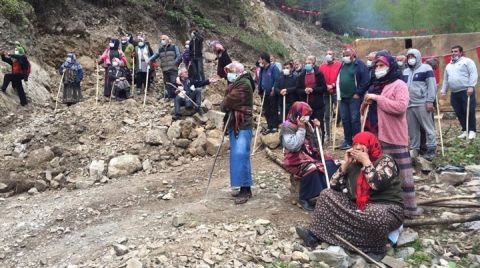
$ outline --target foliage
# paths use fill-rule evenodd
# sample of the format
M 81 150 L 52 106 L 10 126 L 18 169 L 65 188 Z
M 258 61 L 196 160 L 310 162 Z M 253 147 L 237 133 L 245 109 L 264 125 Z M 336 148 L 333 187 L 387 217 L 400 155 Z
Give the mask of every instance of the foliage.
M 193 21 L 198 25 L 205 28 L 211 29 L 217 26 L 213 23 L 207 18 L 197 15 L 193 15 Z
M 154 0 L 126 0 L 131 4 L 136 5 L 140 5 L 145 7 L 149 7 L 153 5 L 155 3 Z
M 6 18 L 13 23 L 23 26 L 27 25 L 29 22 L 27 15 L 32 11 L 32 7 L 27 3 L 21 0 L 0 0 L 0 14 Z
M 455 137 L 455 133 L 451 133 L 453 132 L 452 128 L 449 128 L 445 131 L 444 136 L 445 156 L 443 158 L 440 153 L 435 161 L 437 166 L 440 166 L 448 164 L 461 165 L 470 165 L 476 163 L 480 163 L 480 140 L 476 139 L 471 141 L 468 141 L 464 139 L 459 139 Z
M 432 256 L 429 254 L 423 251 L 415 251 L 409 258 L 409 262 L 412 262 L 415 266 L 416 267 L 420 266 L 422 264 L 426 265 L 430 265 L 431 264 Z

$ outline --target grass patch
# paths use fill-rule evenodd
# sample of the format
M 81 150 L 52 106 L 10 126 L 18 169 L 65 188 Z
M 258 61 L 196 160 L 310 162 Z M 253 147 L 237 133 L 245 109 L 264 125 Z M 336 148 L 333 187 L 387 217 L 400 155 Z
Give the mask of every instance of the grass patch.
M 152 7 L 155 2 L 153 1 L 155 0 L 128 0 L 129 3 L 133 5 L 140 5 L 144 7 Z
M 414 264 L 415 267 L 417 267 L 423 264 L 428 266 L 431 265 L 432 260 L 432 256 L 429 254 L 425 252 L 421 251 L 415 251 L 415 253 L 409 257 L 408 261 L 413 264 Z
M 286 262 L 279 260 L 277 260 L 272 263 L 266 264 L 265 265 L 266 268 L 289 268 L 291 267 L 288 262 Z
M 459 139 L 455 137 L 449 137 L 454 135 L 453 130 L 450 128 L 445 131 L 444 136 L 445 156 L 443 157 L 441 156 L 440 147 L 440 143 L 437 147 L 440 155 L 436 158 L 435 163 L 438 166 L 449 164 L 460 165 L 471 165 L 476 163 L 480 163 L 480 139 L 476 139 L 472 141 L 468 141 L 464 139 Z
M 7 18 L 11 22 L 20 26 L 25 26 L 29 24 L 29 20 L 28 19 L 27 14 L 32 13 L 33 9 L 31 5 L 21 0 L 0 0 L 0 14 Z
M 204 28 L 211 29 L 215 27 L 216 27 L 216 25 L 208 19 L 198 15 L 194 15 L 193 17 L 193 21 L 198 25 L 203 27 Z

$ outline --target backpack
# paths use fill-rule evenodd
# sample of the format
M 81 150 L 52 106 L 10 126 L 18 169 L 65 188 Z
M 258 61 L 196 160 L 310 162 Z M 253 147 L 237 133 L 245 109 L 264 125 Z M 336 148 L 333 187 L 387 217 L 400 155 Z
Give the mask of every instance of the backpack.
M 68 84 L 75 83 L 76 81 L 77 71 L 72 68 L 66 68 L 64 72 L 64 84 Z

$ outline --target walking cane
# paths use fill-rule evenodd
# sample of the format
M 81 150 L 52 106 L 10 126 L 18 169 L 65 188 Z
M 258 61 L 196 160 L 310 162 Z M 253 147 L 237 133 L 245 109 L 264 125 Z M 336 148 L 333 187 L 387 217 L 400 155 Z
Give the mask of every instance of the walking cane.
M 96 73 L 97 77 L 96 78 L 96 90 L 95 105 L 99 104 L 98 103 L 98 99 L 99 85 L 99 66 L 97 63 Z
M 332 100 L 332 96 L 333 95 L 329 94 L 329 116 L 328 120 L 330 121 L 330 125 L 329 125 L 330 127 L 329 132 L 330 134 L 328 138 L 330 139 L 332 135 L 332 123 L 333 113 Z
M 286 97 L 284 94 L 283 99 L 283 104 L 282 119 L 282 125 L 284 121 L 285 123 L 286 117 Z M 282 152 L 283 153 L 285 152 L 285 148 L 286 147 L 282 146 L 283 147 Z
M 366 121 L 368 115 L 370 104 L 367 104 L 367 108 L 366 106 L 365 112 L 363 116 L 361 128 L 361 132 L 363 132 L 365 127 Z
M 256 142 L 258 134 L 259 128 L 260 130 L 260 126 L 262 115 L 261 117 L 262 113 L 263 107 L 266 93 L 264 92 L 262 99 L 262 103 L 261 104 L 259 116 L 258 120 L 257 127 L 255 134 L 253 148 L 252 153 L 251 155 L 253 156 L 256 150 Z
M 185 98 L 187 98 L 196 108 L 200 108 L 200 106 L 188 96 L 184 90 L 181 91 L 184 93 Z M 175 84 L 168 82 L 166 82 L 166 84 L 170 85 L 176 89 L 178 89 L 178 88 Z
M 220 152 L 222 146 L 224 141 L 225 135 L 225 133 L 229 124 L 231 117 L 231 111 L 228 116 L 227 120 L 224 127 L 221 139 L 220 144 L 217 149 L 216 152 L 213 164 L 212 165 L 209 175 L 206 192 L 204 198 L 205 202 L 207 199 L 207 198 L 209 191 L 210 186 L 212 177 L 213 175 L 214 168 Z
M 442 131 L 441 120 L 442 116 L 440 114 L 440 108 L 438 98 L 436 98 L 437 114 L 437 118 L 439 126 L 439 130 L 440 138 L 441 148 L 442 156 L 444 156 L 444 149 L 443 136 Z
M 468 141 L 469 127 L 469 118 L 470 114 L 469 116 L 470 110 L 470 96 L 468 96 L 467 99 L 467 109 L 466 126 L 466 133 L 467 133 L 466 138 Z
M 133 56 L 132 58 L 133 62 L 132 69 L 132 80 L 131 91 L 131 95 L 134 99 L 134 93 L 135 77 L 135 60 Z
M 315 127 L 315 131 L 317 136 L 317 140 L 319 145 L 319 149 L 322 163 L 324 167 L 325 174 L 327 186 L 327 188 L 330 188 L 330 185 L 328 172 L 327 168 L 323 151 L 323 146 L 320 137 L 319 127 Z
M 149 75 L 150 65 L 148 65 L 147 68 L 146 80 L 145 84 L 145 88 L 144 92 L 145 90 L 144 96 L 143 107 L 145 107 L 147 97 L 147 93 L 149 80 Z
M 61 88 L 62 88 L 63 81 L 65 73 L 65 69 L 64 71 L 61 78 L 60 83 L 57 94 L 56 99 L 54 111 L 54 115 L 56 113 L 58 102 L 59 97 Z
M 337 103 L 335 111 L 335 118 L 333 124 L 334 122 L 334 127 L 332 143 L 332 151 L 336 151 L 335 150 L 336 134 L 337 130 L 338 111 L 339 109 L 340 101 L 337 101 Z

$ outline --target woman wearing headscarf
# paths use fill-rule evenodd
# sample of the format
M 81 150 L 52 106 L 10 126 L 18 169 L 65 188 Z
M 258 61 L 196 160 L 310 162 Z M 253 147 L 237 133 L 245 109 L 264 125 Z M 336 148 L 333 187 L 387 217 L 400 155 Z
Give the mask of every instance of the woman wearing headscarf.
M 221 104 L 222 111 L 226 113 L 226 125 L 230 143 L 230 179 L 232 187 L 240 187 L 240 191 L 232 195 L 235 199 L 235 204 L 242 204 L 247 202 L 252 196 L 251 187 L 253 183 L 251 174 L 250 151 L 250 147 L 252 136 L 252 126 L 253 122 L 252 118 L 254 82 L 250 74 L 244 70 L 244 66 L 240 63 L 235 61 L 224 67 L 227 74 L 227 78 L 230 83 L 227 88 L 224 98 Z
M 232 61 L 225 47 L 218 41 L 211 41 L 210 46 L 213 51 L 217 57 L 218 61 L 217 66 L 217 74 L 220 78 L 227 79 L 227 75 L 224 68 L 229 64 L 233 62 Z
M 60 75 L 63 75 L 63 85 L 64 83 L 63 92 L 63 102 L 69 106 L 76 103 L 80 102 L 82 99 L 81 87 L 80 84 L 83 79 L 83 70 L 81 65 L 77 62 L 76 55 L 72 52 L 73 53 L 68 53 L 64 63 L 60 66 L 59 71 Z
M 377 54 L 377 58 L 374 64 L 375 76 L 373 81 L 372 81 L 375 93 L 371 92 L 365 95 L 364 102 L 361 108 L 362 115 L 366 107 L 369 103 L 371 108 L 376 106 L 376 110 L 378 137 L 384 153 L 391 155 L 399 167 L 403 199 L 405 210 L 405 216 L 410 217 L 421 215 L 421 210 L 417 208 L 416 202 L 412 163 L 408 148 L 408 128 L 406 114 L 409 101 L 409 93 L 407 85 L 400 78 L 400 73 L 395 59 L 389 53 L 381 51 Z M 374 117 L 374 114 L 369 113 L 367 117 Z
M 315 205 L 310 203 L 312 199 L 318 196 L 323 189 L 327 188 L 325 176 L 325 169 L 320 159 L 318 144 L 315 140 L 314 129 L 310 123 L 310 117 L 313 112 L 310 106 L 304 102 L 297 101 L 293 103 L 287 116 L 286 121 L 281 124 L 281 135 L 282 143 L 285 149 L 283 167 L 292 175 L 293 179 L 292 184 L 296 181 L 300 181 L 300 185 L 298 203 L 302 208 L 308 211 L 313 211 Z M 331 157 L 326 156 L 327 171 L 331 174 L 335 172 L 337 167 Z M 313 124 L 318 127 L 320 123 L 319 119 L 314 119 Z
M 120 42 L 118 39 L 113 38 L 110 42 L 108 47 L 100 57 L 98 64 L 102 64 L 105 69 L 104 97 L 109 97 L 111 93 L 111 90 L 112 86 L 109 82 L 108 75 L 108 68 L 112 65 L 114 57 L 115 58 L 120 59 L 122 67 L 127 65 L 127 60 L 125 55 L 121 49 Z
M 385 254 L 388 234 L 400 227 L 403 221 L 403 206 L 402 202 L 399 176 L 399 168 L 392 157 L 383 153 L 377 138 L 371 132 L 362 132 L 353 137 L 353 147 L 345 152 L 343 164 L 331 178 L 331 189 L 323 190 L 318 199 L 310 224 L 307 228 L 296 226 L 296 232 L 302 238 L 307 246 L 314 247 L 320 242 L 344 246 L 346 246 L 334 236 L 337 234 L 359 248 L 367 254 Z

